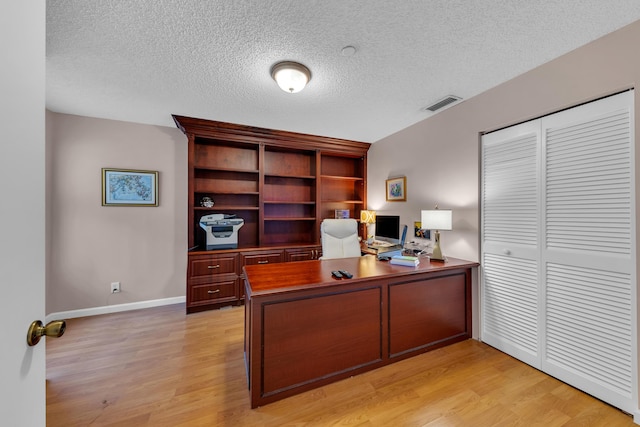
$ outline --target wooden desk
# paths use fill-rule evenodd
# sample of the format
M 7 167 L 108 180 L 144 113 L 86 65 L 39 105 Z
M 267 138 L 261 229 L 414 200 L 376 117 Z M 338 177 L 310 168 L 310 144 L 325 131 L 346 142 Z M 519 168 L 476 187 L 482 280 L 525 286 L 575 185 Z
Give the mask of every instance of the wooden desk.
M 395 266 L 369 255 L 355 258 L 245 266 L 245 338 L 244 349 L 252 408 L 262 405 L 440 347 L 471 338 L 471 274 L 477 263 L 451 258 L 445 263 L 424 261 L 417 267 Z M 347 270 L 353 274 L 353 279 L 333 279 L 331 270 Z

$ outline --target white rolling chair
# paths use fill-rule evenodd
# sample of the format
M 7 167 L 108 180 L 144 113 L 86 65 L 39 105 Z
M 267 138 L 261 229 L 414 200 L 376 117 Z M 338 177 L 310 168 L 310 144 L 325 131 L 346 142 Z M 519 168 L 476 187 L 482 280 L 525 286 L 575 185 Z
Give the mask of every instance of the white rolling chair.
M 358 225 L 356 219 L 324 219 L 321 224 L 321 236 L 322 250 L 323 256 L 319 259 L 331 259 L 338 258 L 357 257 L 361 256 L 361 251 L 358 233 Z

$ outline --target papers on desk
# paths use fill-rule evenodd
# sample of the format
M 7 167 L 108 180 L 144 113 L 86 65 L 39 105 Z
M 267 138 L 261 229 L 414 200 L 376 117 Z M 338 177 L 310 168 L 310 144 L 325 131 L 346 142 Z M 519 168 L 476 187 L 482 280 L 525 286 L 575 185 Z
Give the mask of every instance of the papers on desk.
M 390 264 L 408 266 L 415 266 L 419 265 L 420 261 L 418 257 L 412 256 L 407 256 L 397 255 L 392 257 L 390 261 L 389 260 Z
M 368 243 L 368 247 L 373 249 L 386 248 L 393 246 L 397 246 L 398 245 L 390 242 L 382 241 L 374 241 L 369 244 Z

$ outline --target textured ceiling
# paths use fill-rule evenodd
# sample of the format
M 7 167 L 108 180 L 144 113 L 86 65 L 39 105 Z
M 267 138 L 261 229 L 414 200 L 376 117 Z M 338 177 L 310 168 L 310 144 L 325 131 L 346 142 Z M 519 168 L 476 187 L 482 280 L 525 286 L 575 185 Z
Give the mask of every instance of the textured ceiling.
M 640 18 L 639 0 L 417 0 L 319 0 L 315 1 L 219 0 L 47 0 L 47 108 L 56 112 L 174 127 L 172 114 L 370 142 L 374 142 L 432 115 L 423 108 L 449 94 L 467 99 Z M 268 73 L 273 64 L 282 60 L 303 62 L 312 71 L 312 80 L 302 92 L 291 95 L 280 90 Z M 350 44 L 358 49 L 354 56 L 342 56 L 341 49 Z

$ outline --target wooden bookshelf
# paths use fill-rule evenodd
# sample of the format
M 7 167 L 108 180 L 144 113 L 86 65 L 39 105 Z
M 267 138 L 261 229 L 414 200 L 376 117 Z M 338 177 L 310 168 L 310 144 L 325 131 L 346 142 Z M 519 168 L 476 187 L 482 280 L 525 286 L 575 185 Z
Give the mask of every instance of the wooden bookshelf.
M 187 313 L 242 302 L 242 266 L 246 263 L 266 263 L 315 259 L 320 256 L 320 225 L 323 219 L 334 217 L 336 209 L 349 210 L 350 217 L 359 220 L 361 210 L 366 208 L 366 170 L 368 143 L 233 124 L 174 115 L 174 122 L 188 138 L 188 223 L 189 267 L 187 286 Z M 233 214 L 245 221 L 238 233 L 238 249 L 206 252 L 206 234 L 199 226 L 200 217 L 214 213 Z M 232 273 L 217 274 L 216 264 L 211 264 L 209 280 L 194 279 L 191 266 L 199 266 L 221 255 L 236 262 Z M 202 197 L 210 197 L 214 202 L 213 207 L 201 207 Z M 236 294 L 228 295 L 234 285 Z M 190 300 L 190 294 L 199 300 Z M 192 287 L 197 285 L 197 292 Z

